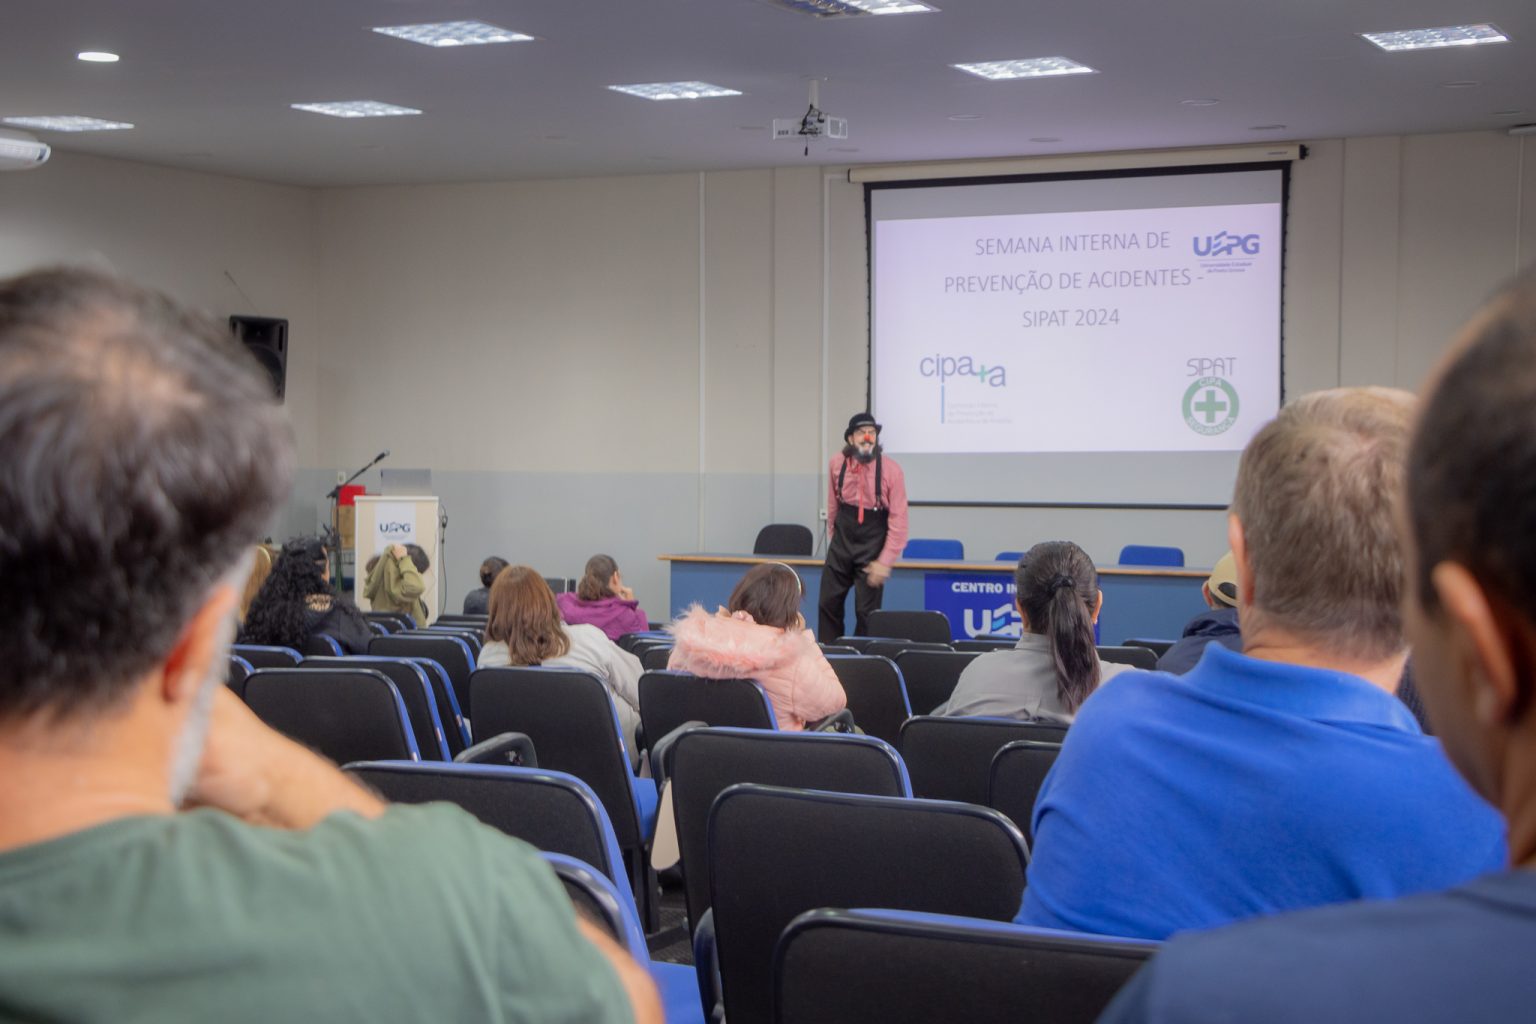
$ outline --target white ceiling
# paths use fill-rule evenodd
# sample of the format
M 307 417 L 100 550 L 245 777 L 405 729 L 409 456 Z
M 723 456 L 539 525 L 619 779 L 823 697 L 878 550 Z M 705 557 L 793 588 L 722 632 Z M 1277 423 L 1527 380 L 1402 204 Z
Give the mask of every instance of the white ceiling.
M 938 14 L 821 20 L 742 0 L 7 0 L 0 23 L 0 115 L 76 114 L 134 122 L 133 131 L 84 134 L 36 133 L 59 148 L 310 186 L 461 181 L 900 161 L 1504 128 L 1536 119 L 1536 1 L 1523 0 L 938 0 Z M 438 49 L 370 33 L 374 25 L 479 19 L 537 36 L 536 42 Z M 1507 44 L 1388 54 L 1364 42 L 1356 33 L 1491 21 L 1513 38 Z M 798 143 L 770 141 L 770 119 L 802 114 L 809 77 L 821 78 L 821 108 L 850 120 L 848 141 L 814 143 L 807 159 Z M 992 83 L 957 71 L 951 63 L 1055 55 L 1089 64 L 1100 74 Z M 606 84 L 700 79 L 742 90 L 738 98 L 658 103 L 610 92 Z M 372 99 L 421 108 L 423 116 L 344 121 L 290 110 L 290 102 Z M 119 52 L 121 63 L 95 66 L 73 59 L 85 48 Z M 1221 103 L 1197 108 L 1180 101 L 1206 97 Z

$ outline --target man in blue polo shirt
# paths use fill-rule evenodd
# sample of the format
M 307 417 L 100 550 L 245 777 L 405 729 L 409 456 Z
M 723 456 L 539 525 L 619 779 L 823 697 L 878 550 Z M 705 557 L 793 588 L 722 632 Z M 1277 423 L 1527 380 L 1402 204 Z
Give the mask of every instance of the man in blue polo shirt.
M 1414 400 L 1406 392 L 1370 387 L 1302 396 L 1257 434 L 1242 456 L 1229 523 L 1244 641 L 1242 654 L 1211 644 L 1195 668 L 1182 677 L 1161 673 L 1123 674 L 1084 703 L 1034 807 L 1036 847 L 1019 921 L 1038 926 L 1153 939 L 1279 911 L 1446 888 L 1503 865 L 1507 850 L 1498 815 L 1468 788 L 1393 693 L 1407 657 L 1398 607 L 1404 572 L 1390 499 L 1400 488 Z
M 1408 621 L 1420 691 L 1451 760 L 1476 788 L 1498 804 L 1508 821 L 1513 868 L 1440 894 L 1314 910 L 1175 939 L 1133 981 L 1101 1019 L 1101 1024 L 1306 1021 L 1310 1024 L 1485 1022 L 1529 1020 L 1536 1005 L 1536 976 L 1530 956 L 1536 945 L 1536 683 L 1536 466 L 1536 274 L 1529 274 L 1479 318 L 1434 386 L 1412 445 L 1408 472 L 1409 520 L 1413 544 Z

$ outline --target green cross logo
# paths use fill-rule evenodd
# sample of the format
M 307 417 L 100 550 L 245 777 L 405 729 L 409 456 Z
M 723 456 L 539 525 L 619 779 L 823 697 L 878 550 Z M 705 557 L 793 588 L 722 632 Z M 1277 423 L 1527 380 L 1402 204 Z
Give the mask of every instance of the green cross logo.
M 1229 429 L 1237 420 L 1239 409 L 1239 401 L 1237 393 L 1230 383 L 1221 377 L 1209 376 L 1197 379 L 1188 387 L 1183 396 L 1182 409 L 1185 422 L 1195 432 L 1209 436 L 1220 434 Z

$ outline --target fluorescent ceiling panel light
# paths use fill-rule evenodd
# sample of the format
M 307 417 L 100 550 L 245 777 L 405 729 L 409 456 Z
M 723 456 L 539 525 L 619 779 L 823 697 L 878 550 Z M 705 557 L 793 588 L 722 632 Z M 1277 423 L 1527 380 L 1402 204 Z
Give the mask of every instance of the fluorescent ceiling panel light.
M 956 64 L 952 66 L 960 70 L 991 80 L 1003 80 L 1077 74 L 1095 73 L 1095 69 L 1063 57 L 1056 56 L 1039 58 Z
M 435 47 L 444 47 L 530 41 L 535 37 L 486 23 L 471 20 L 381 27 L 372 28 L 374 32 L 412 42 Z
M 1474 24 L 1436 28 L 1361 34 L 1364 38 L 1385 51 L 1394 52 L 1455 46 L 1462 46 L 1506 42 L 1509 38 L 1493 24 Z
M 913 0 L 759 0 L 761 2 L 788 10 L 821 18 L 829 18 L 855 16 L 924 13 L 939 10 L 931 5 Z
M 103 63 L 113 63 L 118 62 L 120 58 L 118 54 L 104 51 L 82 51 L 77 54 L 77 59 L 84 62 Z
M 4 123 L 25 128 L 65 132 L 102 131 L 131 129 L 135 127 L 132 123 L 120 122 L 80 116 L 21 116 L 3 118 Z
M 620 85 L 608 85 L 609 90 L 655 101 L 668 100 L 716 98 L 742 95 L 740 91 L 704 82 L 694 81 Z
M 423 112 L 417 109 L 389 104 L 376 101 L 339 101 L 335 102 L 301 103 L 291 104 L 292 109 L 343 118 L 354 118 L 417 115 Z

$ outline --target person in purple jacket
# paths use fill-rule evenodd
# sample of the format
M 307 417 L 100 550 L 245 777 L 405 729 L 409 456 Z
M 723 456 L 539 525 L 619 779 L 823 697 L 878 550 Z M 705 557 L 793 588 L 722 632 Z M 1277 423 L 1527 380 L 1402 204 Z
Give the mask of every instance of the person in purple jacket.
M 599 628 L 612 640 L 629 633 L 646 631 L 649 624 L 646 615 L 639 607 L 632 590 L 623 584 L 615 559 L 605 554 L 596 554 L 587 561 L 583 575 L 574 593 L 559 593 L 556 598 L 562 616 L 568 624 L 590 624 Z

